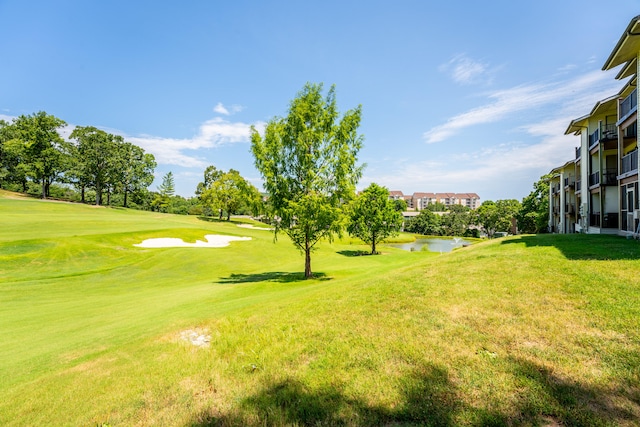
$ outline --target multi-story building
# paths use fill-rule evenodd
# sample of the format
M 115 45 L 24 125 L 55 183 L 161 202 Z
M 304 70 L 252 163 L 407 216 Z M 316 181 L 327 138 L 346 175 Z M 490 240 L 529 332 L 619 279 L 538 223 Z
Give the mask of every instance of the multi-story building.
M 549 231 L 564 233 L 578 232 L 629 235 L 638 232 L 640 208 L 638 188 L 637 81 L 640 52 L 640 16 L 633 18 L 604 65 L 602 70 L 608 70 L 623 65 L 615 79 L 628 80 L 618 94 L 598 102 L 592 109 L 590 113 L 571 122 L 565 133 L 580 136 L 580 146 L 576 148 L 576 158 L 551 171 L 549 198 Z
M 430 204 L 441 203 L 447 207 L 454 205 L 460 205 L 469 207 L 471 209 L 475 209 L 480 206 L 480 197 L 475 193 L 434 193 L 416 192 L 411 195 L 405 195 L 400 191 L 389 191 L 389 198 L 393 200 L 404 199 L 407 203 L 408 209 L 416 210 L 418 211 L 423 210 Z

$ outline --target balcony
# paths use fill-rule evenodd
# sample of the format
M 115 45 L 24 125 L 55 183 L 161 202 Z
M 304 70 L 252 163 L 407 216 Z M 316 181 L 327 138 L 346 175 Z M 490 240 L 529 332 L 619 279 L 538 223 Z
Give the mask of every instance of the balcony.
M 572 177 L 566 177 L 568 178 L 564 178 L 564 187 L 573 187 L 575 186 L 575 182 Z
M 575 150 L 575 155 L 576 160 L 581 158 L 581 147 L 576 147 Z
M 591 187 L 596 186 L 600 184 L 600 175 L 599 171 L 589 175 L 589 187 Z
M 620 112 L 619 123 L 625 120 L 633 113 L 637 110 L 637 89 L 633 89 L 635 90 L 623 100 L 620 104 Z
M 595 227 L 600 227 L 600 214 L 599 212 L 597 213 L 591 213 L 589 216 L 589 225 Z
M 638 150 L 636 149 L 622 158 L 621 171 L 622 175 L 633 172 L 636 172 L 638 168 Z
M 581 181 L 579 180 L 577 181 L 576 182 L 575 187 L 575 191 L 577 192 L 581 191 Z
M 599 129 L 596 129 L 593 133 L 589 135 L 589 149 L 593 148 L 599 142 L 600 138 L 600 133 Z
M 605 169 L 605 170 L 602 177 L 602 185 L 617 185 L 617 170 L 615 169 Z
M 575 205 L 573 204 L 566 204 L 565 207 L 565 213 L 568 214 L 573 215 L 575 212 Z

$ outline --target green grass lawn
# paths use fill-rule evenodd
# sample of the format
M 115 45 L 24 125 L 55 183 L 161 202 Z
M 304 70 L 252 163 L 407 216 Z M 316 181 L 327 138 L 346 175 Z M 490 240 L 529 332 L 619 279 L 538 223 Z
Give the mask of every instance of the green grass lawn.
M 380 246 L 383 256 L 356 256 L 368 248 L 348 238 L 320 246 L 311 261 L 317 279 L 303 280 L 303 257 L 283 235 L 275 243 L 271 232 L 237 227 L 238 222 L 209 222 L 196 218 L 8 197 L 0 192 L 0 425 L 163 425 L 180 426 L 245 425 L 638 425 L 640 421 L 640 242 L 612 236 L 564 235 L 519 236 L 480 243 L 447 254 L 413 253 Z M 178 237 L 192 242 L 208 234 L 248 236 L 253 240 L 234 242 L 228 247 L 144 249 L 132 245 L 150 237 Z M 198 347 L 183 339 L 186 330 L 209 336 L 209 347 Z

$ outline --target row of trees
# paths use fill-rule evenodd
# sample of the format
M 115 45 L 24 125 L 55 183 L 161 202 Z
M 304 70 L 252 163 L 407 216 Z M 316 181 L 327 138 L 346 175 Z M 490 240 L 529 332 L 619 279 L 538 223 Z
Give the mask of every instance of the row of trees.
M 71 185 L 81 193 L 81 201 L 85 203 L 85 193 L 87 189 L 95 191 L 95 205 L 102 205 L 105 193 L 108 199 L 116 192 L 122 195 L 126 207 L 129 194 L 144 190 L 153 182 L 156 163 L 153 155 L 144 152 L 142 148 L 127 142 L 120 136 L 111 134 L 91 126 L 86 127 L 78 126 L 71 132 L 70 141 L 63 140 L 58 131 L 67 124 L 64 121 L 42 111 L 32 115 L 23 115 L 10 122 L 0 121 L 0 186 L 11 184 L 21 187 L 22 191 L 26 193 L 29 182 L 37 183 L 40 187 L 40 194 L 42 198 L 50 197 L 51 186 L 56 182 Z

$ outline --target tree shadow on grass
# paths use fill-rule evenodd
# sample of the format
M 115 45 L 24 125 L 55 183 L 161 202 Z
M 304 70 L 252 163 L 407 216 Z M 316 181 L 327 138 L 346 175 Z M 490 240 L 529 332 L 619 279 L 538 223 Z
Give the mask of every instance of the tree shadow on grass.
M 547 425 L 574 425 L 587 426 L 596 425 L 600 426 L 635 425 L 640 422 L 640 390 L 639 386 L 631 387 L 606 388 L 582 384 L 569 378 L 563 378 L 555 374 L 550 370 L 531 361 L 515 358 L 511 358 L 515 376 L 522 382 L 526 392 L 521 394 L 521 400 L 518 404 L 520 415 L 516 422 L 529 425 L 540 425 L 541 422 Z
M 268 426 L 291 425 L 316 426 L 322 425 L 337 426 L 407 425 L 446 426 L 456 425 L 452 417 L 458 406 L 454 387 L 445 369 L 430 365 L 416 370 L 402 380 L 401 387 L 402 398 L 400 404 L 392 408 L 386 408 L 370 405 L 363 398 L 347 396 L 342 387 L 332 387 L 326 386 L 313 389 L 294 379 L 288 379 L 269 384 L 255 394 L 244 399 L 229 414 L 220 414 L 200 413 L 190 425 L 194 427 L 217 426 Z
M 278 426 L 287 425 L 310 426 L 441 426 L 446 427 L 461 424 L 479 426 L 552 426 L 556 425 L 599 426 L 636 425 L 640 420 L 640 391 L 636 385 L 613 388 L 587 386 L 577 381 L 560 377 L 550 370 L 530 361 L 517 358 L 506 358 L 507 363 L 515 381 L 512 398 L 498 397 L 470 405 L 464 402 L 464 396 L 445 368 L 432 364 L 419 365 L 398 381 L 399 396 L 395 404 L 384 406 L 372 404 L 364 397 L 354 396 L 346 391 L 346 385 L 314 387 L 293 378 L 268 383 L 254 394 L 237 401 L 227 413 L 204 411 L 196 415 L 188 425 L 192 427 L 221 426 Z
M 337 253 L 344 256 L 348 257 L 367 256 L 372 255 L 371 251 L 363 250 L 344 250 L 342 251 L 338 251 Z M 376 255 L 378 254 L 373 254 Z
M 268 282 L 288 283 L 305 280 L 304 273 L 300 272 L 264 272 L 266 273 L 242 274 L 238 274 L 234 273 L 227 277 L 222 278 L 216 283 L 225 284 L 238 284 L 245 283 Z M 314 273 L 311 280 L 318 280 L 320 281 L 331 280 L 331 278 L 327 277 L 325 273 L 319 272 L 321 273 Z
M 523 243 L 528 247 L 556 247 L 568 260 L 633 260 L 640 259 L 640 242 L 615 235 L 577 234 L 539 234 L 537 235 L 529 235 L 519 236 L 502 241 L 502 245 L 519 244 Z

